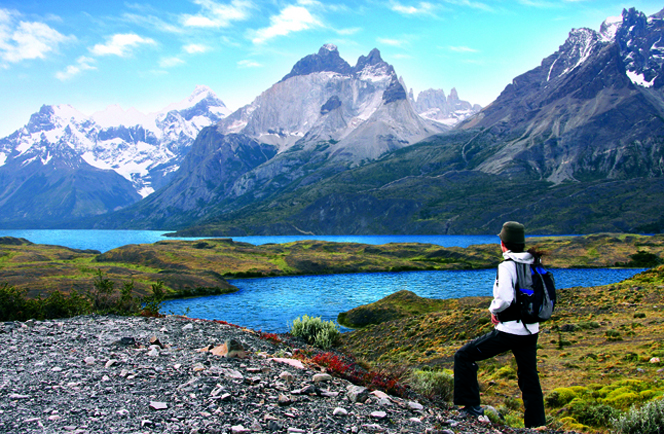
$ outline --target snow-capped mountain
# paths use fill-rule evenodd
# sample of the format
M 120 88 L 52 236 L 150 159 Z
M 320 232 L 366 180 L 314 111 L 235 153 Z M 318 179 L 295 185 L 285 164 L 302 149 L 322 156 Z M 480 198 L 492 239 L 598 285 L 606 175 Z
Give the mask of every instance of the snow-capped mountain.
M 606 178 L 630 178 L 636 176 L 660 176 L 661 137 L 664 133 L 664 42 L 664 27 L 663 12 L 647 17 L 636 9 L 624 10 L 620 19 L 609 18 L 601 25 L 600 32 L 585 28 L 572 30 L 568 38 L 558 51 L 543 60 L 540 66 L 515 78 L 492 104 L 460 126 L 464 129 L 480 127 L 490 136 L 491 147 L 478 154 L 484 158 L 476 163 L 479 169 L 489 173 L 534 174 L 555 183 Z
M 176 171 L 182 158 L 201 129 L 220 120 L 230 112 L 219 98 L 206 86 L 197 86 L 194 92 L 185 100 L 171 105 L 156 113 L 144 114 L 132 109 L 126 111 L 115 105 L 89 116 L 84 115 L 69 105 L 43 106 L 40 111 L 32 115 L 28 124 L 0 141 L 0 166 L 12 160 L 27 162 L 39 159 L 45 165 L 59 149 L 67 148 L 73 150 L 75 155 L 93 167 L 105 170 L 113 170 L 131 182 L 137 193 L 144 197 L 163 184 L 169 173 Z
M 169 185 L 112 219 L 99 225 L 115 225 L 121 220 L 143 225 L 166 224 L 177 227 L 219 212 L 234 211 L 258 200 L 278 194 L 296 184 L 304 185 L 378 158 L 388 152 L 406 147 L 427 137 L 451 129 L 447 125 L 424 118 L 416 113 L 393 67 L 384 61 L 376 48 L 366 56 L 360 56 L 355 66 L 351 66 L 340 56 L 336 46 L 326 43 L 317 53 L 306 56 L 296 63 L 290 72 L 248 104 L 218 122 L 214 131 L 203 130 L 185 159 L 180 170 Z M 221 170 L 220 162 L 233 165 Z
M 69 105 L 44 106 L 32 116 L 26 125 L 0 141 L 0 221 L 58 221 L 101 214 L 128 206 L 153 192 L 157 188 L 168 182 L 201 129 L 218 121 L 230 112 L 219 98 L 207 87 L 198 86 L 191 96 L 156 113 L 143 114 L 133 109 L 125 111 L 116 105 L 88 117 Z
M 233 133 L 245 135 L 264 143 L 276 146 L 281 153 L 296 145 L 300 148 L 307 149 L 322 142 L 334 142 L 329 149 L 332 158 L 348 160 L 355 162 L 374 159 L 385 152 L 411 144 L 433 134 L 448 130 L 446 126 L 424 119 L 416 114 L 408 101 L 406 93 L 392 66 L 383 61 L 377 49 L 372 50 L 368 56 L 361 56 L 353 68 L 340 57 L 337 47 L 327 43 L 316 53 L 301 59 L 283 79 L 264 92 L 251 103 L 219 122 L 219 132 L 223 134 Z

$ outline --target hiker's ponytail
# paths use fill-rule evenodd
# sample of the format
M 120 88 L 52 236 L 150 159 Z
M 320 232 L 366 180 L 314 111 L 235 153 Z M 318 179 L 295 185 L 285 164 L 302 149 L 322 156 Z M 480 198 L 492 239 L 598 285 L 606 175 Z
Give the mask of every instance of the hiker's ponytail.
M 543 250 L 538 250 L 537 246 L 533 247 L 532 247 L 526 251 L 529 253 L 537 259 L 539 259 L 543 256 L 549 255 L 547 254 L 549 253 Z

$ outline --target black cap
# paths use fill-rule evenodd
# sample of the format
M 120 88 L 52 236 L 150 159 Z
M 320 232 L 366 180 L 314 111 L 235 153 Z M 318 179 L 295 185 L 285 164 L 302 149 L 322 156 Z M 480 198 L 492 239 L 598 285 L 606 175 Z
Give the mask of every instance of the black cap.
M 504 223 L 501 231 L 498 235 L 502 241 L 508 243 L 521 244 L 525 244 L 525 226 L 517 222 L 509 221 Z

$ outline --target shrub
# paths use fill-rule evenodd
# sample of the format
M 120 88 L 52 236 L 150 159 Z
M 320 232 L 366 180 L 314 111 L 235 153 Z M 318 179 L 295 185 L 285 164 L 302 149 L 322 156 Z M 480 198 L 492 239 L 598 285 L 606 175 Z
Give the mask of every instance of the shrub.
M 550 406 L 555 408 L 563 406 L 570 402 L 578 396 L 572 389 L 563 387 L 561 388 L 557 388 L 545 396 L 545 402 Z
M 615 408 L 619 408 L 625 410 L 629 408 L 634 404 L 642 402 L 642 398 L 640 394 L 630 391 L 625 391 L 623 387 L 609 394 L 603 401 L 605 403 Z
M 31 306 L 28 305 L 28 301 L 26 298 L 27 291 L 22 289 L 18 289 L 4 282 L 0 287 L 0 321 L 23 321 L 30 318 L 31 312 Z
M 576 398 L 569 403 L 564 409 L 567 413 L 576 419 L 580 423 L 589 426 L 596 427 L 607 427 L 611 425 L 611 421 L 621 413 L 617 410 L 608 405 L 594 402 L 590 402 L 580 398 Z
M 142 314 L 148 316 L 153 316 L 157 317 L 160 316 L 159 310 L 161 309 L 161 306 L 165 298 L 165 292 L 163 286 L 163 282 L 159 281 L 156 283 L 151 285 L 152 294 L 148 296 L 144 297 L 143 302 L 144 304 Z
M 600 327 L 599 323 L 595 321 L 584 321 L 586 322 L 582 322 L 578 323 L 578 327 L 585 330 L 590 329 L 596 329 Z
M 607 337 L 607 340 L 612 341 L 617 341 L 622 340 L 620 333 L 614 330 L 607 330 L 605 333 Z
M 113 299 L 114 287 L 114 282 L 103 275 L 102 269 L 98 269 L 93 282 L 93 291 L 88 295 L 92 301 L 94 311 L 105 313 L 117 302 Z
M 660 399 L 649 403 L 639 408 L 633 407 L 626 413 L 612 420 L 614 429 L 614 433 L 621 434 L 660 434 L 664 433 L 664 400 Z
M 55 291 L 50 293 L 46 299 L 42 300 L 41 298 L 37 299 L 38 304 L 40 304 L 40 310 L 39 315 L 35 318 L 43 319 L 66 318 L 90 313 L 91 307 L 89 299 L 74 291 L 67 296 L 58 291 Z
M 448 371 L 432 371 L 417 370 L 413 371 L 409 380 L 409 383 L 412 388 L 423 395 L 431 398 L 436 397 L 444 401 L 448 401 L 452 398 L 452 394 L 454 385 L 454 379 L 452 374 Z
M 515 379 L 517 378 L 517 374 L 515 370 L 512 367 L 508 366 L 504 366 L 497 370 L 496 375 L 496 376 L 500 378 L 511 379 Z
M 310 317 L 305 314 L 300 320 L 300 316 L 294 320 L 290 330 L 290 332 L 293 336 L 303 338 L 308 344 L 313 345 L 322 349 L 328 349 L 337 343 L 340 333 L 336 324 L 331 321 L 324 321 L 319 317 Z

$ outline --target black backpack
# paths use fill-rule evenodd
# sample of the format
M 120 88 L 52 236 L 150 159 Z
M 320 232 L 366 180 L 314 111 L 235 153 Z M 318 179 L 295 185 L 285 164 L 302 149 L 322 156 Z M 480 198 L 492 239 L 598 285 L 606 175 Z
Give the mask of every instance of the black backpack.
M 501 322 L 519 320 L 525 324 L 530 324 L 544 322 L 550 319 L 554 310 L 557 299 L 556 298 L 555 281 L 552 273 L 544 269 L 537 258 L 534 264 L 528 264 L 514 262 L 517 270 L 517 282 L 515 290 L 515 299 L 509 307 L 496 316 Z

